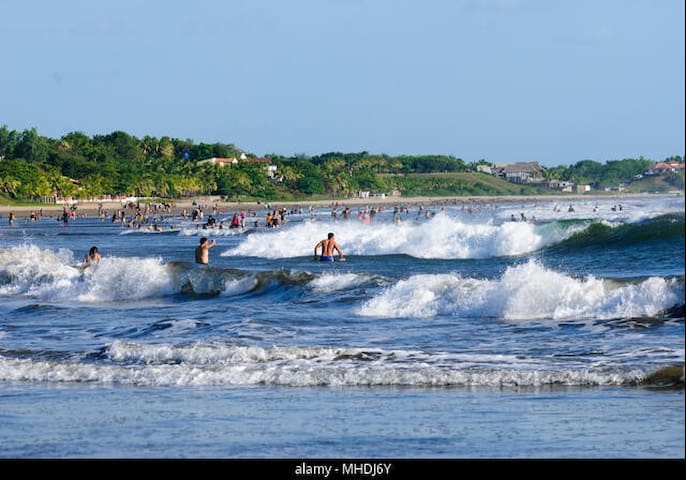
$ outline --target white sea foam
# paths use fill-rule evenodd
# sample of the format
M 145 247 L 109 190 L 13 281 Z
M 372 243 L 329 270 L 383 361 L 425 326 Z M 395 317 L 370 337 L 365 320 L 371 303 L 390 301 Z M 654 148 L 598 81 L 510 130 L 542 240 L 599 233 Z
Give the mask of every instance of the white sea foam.
M 522 213 L 528 218 L 534 217 L 540 221 L 568 220 L 572 219 L 579 220 L 593 219 L 613 224 L 622 223 L 634 223 L 669 213 L 684 213 L 684 196 L 674 196 L 672 197 L 651 197 L 649 201 L 638 198 L 630 199 L 617 197 L 609 198 L 591 197 L 566 201 L 559 199 L 548 201 L 543 201 L 536 199 L 523 199 L 519 202 L 506 202 L 499 205 L 497 216 L 503 221 L 508 220 L 513 214 L 517 220 Z M 570 204 L 573 208 L 573 212 L 568 211 Z M 622 209 L 618 210 L 621 203 Z
M 238 295 L 246 293 L 254 289 L 257 284 L 257 279 L 253 276 L 243 278 L 227 280 L 224 281 L 223 294 L 231 296 L 234 295 Z
M 292 346 L 264 348 L 260 347 L 238 346 L 220 343 L 198 343 L 186 346 L 152 345 L 121 341 L 115 341 L 107 349 L 107 357 L 115 362 L 154 363 L 181 362 L 206 365 L 204 364 L 224 365 L 236 363 L 255 363 L 304 360 L 331 361 L 337 358 L 357 356 L 371 351 L 355 348 L 311 347 L 302 347 Z M 388 355 L 396 352 L 389 352 L 384 355 Z
M 419 258 L 452 259 L 485 258 L 526 254 L 556 244 L 582 231 L 596 221 L 614 228 L 628 222 L 635 222 L 670 212 L 683 212 L 683 198 L 668 198 L 661 202 L 645 204 L 639 201 L 623 202 L 616 199 L 600 200 L 589 199 L 573 202 L 576 211 L 564 211 L 553 212 L 554 202 L 502 203 L 499 207 L 474 215 L 468 215 L 452 205 L 428 220 L 422 219 L 418 222 L 407 219 L 399 225 L 378 219 L 368 225 L 353 219 L 346 221 L 315 220 L 288 224 L 279 229 L 258 231 L 244 235 L 238 246 L 221 252 L 222 256 L 251 256 L 267 258 L 286 258 L 312 255 L 314 244 L 332 230 L 347 255 L 382 255 L 403 254 Z M 520 212 L 530 219 L 535 216 L 540 223 L 509 221 L 510 217 L 520 218 Z M 623 211 L 612 212 L 611 205 L 623 203 Z M 555 220 L 580 220 L 571 223 Z M 594 213 L 596 202 L 600 205 Z
M 183 347 L 161 346 L 156 347 L 122 343 L 112 345 L 107 353 L 113 364 L 98 364 L 63 361 L 46 361 L 0 358 L 0 381 L 87 382 L 149 386 L 216 385 L 257 385 L 261 384 L 293 386 L 449 386 L 453 385 L 511 387 L 553 385 L 618 385 L 643 381 L 648 373 L 640 370 L 622 370 L 583 368 L 570 368 L 552 370 L 533 365 L 497 365 L 502 359 L 489 363 L 476 359 L 459 364 L 454 358 L 447 364 L 432 363 L 427 355 L 417 361 L 405 361 L 411 354 L 403 355 L 399 352 L 370 352 L 371 360 L 364 358 L 364 351 L 357 349 L 329 349 L 321 347 L 296 347 L 263 349 L 258 347 L 225 347 L 206 345 Z
M 56 252 L 31 245 L 25 245 L 6 249 L 0 249 L 0 295 L 24 295 L 45 300 L 74 300 L 86 303 L 121 301 L 132 301 L 159 297 L 175 293 L 190 285 L 194 293 L 220 293 L 234 295 L 250 291 L 258 281 L 253 277 L 228 278 L 215 271 L 172 268 L 160 258 L 117 257 L 111 256 L 104 257 L 96 266 L 85 268 L 76 266 L 73 253 L 67 249 Z
M 302 346 L 266 347 L 233 345 L 219 342 L 182 345 L 153 345 L 117 340 L 106 348 L 107 363 L 80 362 L 76 360 L 48 361 L 0 357 L 0 381 L 87 382 L 149 386 L 214 385 L 260 385 L 311 386 L 315 385 L 344 386 L 376 385 L 445 386 L 453 385 L 511 387 L 553 385 L 618 385 L 644 381 L 650 372 L 622 367 L 627 357 L 646 356 L 644 350 L 613 353 L 614 360 L 607 358 L 599 365 L 585 363 L 584 359 L 566 359 L 553 363 L 547 358 L 525 357 L 515 354 L 426 352 L 415 350 L 389 350 L 346 347 Z M 683 351 L 665 350 L 648 354 L 661 364 L 670 365 L 683 361 Z
M 227 227 L 222 229 L 216 228 L 211 229 L 193 228 L 184 228 L 180 230 L 179 235 L 186 236 L 204 236 L 208 237 L 213 236 L 232 236 L 245 234 L 249 229 L 236 228 L 232 229 Z
M 460 258 L 482 258 L 522 254 L 534 251 L 568 237 L 575 232 L 562 230 L 542 231 L 534 224 L 523 222 L 507 222 L 496 224 L 490 222 L 478 224 L 468 223 L 444 214 L 440 214 L 422 223 L 405 223 L 401 224 L 377 223 L 366 225 L 354 220 L 335 223 L 305 222 L 279 229 L 252 233 L 246 236 L 237 247 L 222 252 L 221 256 L 252 256 L 270 258 L 283 258 L 312 255 L 314 244 L 326 236 L 328 231 L 335 231 L 337 240 L 346 254 L 355 255 L 380 255 L 403 254 L 419 258 L 455 259 Z
M 52 296 L 71 286 L 75 280 L 80 277 L 80 272 L 68 265 L 73 262 L 73 254 L 70 250 L 61 249 L 56 252 L 39 248 L 33 245 L 24 245 L 5 249 L 0 248 L 0 278 L 4 277 L 5 279 L 0 286 L 0 294 L 10 294 L 25 293 L 31 295 L 41 295 Z
M 371 277 L 350 273 L 326 273 L 312 280 L 309 285 L 315 293 L 328 293 L 347 289 L 360 284 L 369 279 Z
M 173 293 L 173 289 L 171 279 L 167 269 L 160 258 L 130 258 L 104 257 L 93 270 L 87 269 L 85 273 L 86 281 L 86 291 L 77 297 L 81 301 L 88 302 L 126 300 L 136 300 L 165 295 Z
M 157 323 L 161 323 L 165 324 L 165 328 L 159 331 L 163 336 L 176 335 L 182 335 L 193 331 L 204 324 L 200 321 L 186 318 L 187 319 L 174 319 L 168 318 Z M 158 331 L 151 334 L 153 335 L 157 335 Z
M 457 274 L 416 275 L 400 281 L 360 307 L 356 312 L 361 315 L 387 318 L 404 317 L 429 317 L 443 314 L 465 316 L 493 317 L 514 320 L 553 319 L 601 319 L 652 316 L 683 301 L 683 283 L 654 276 L 638 284 L 618 284 L 591 276 L 580 279 L 545 268 L 536 261 L 531 260 L 526 263 L 508 268 L 500 278 L 495 280 L 464 278 Z

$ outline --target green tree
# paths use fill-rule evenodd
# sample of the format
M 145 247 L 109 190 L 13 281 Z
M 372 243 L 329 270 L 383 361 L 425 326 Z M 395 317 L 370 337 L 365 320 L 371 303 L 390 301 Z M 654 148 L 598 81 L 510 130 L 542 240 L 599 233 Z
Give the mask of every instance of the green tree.
M 49 147 L 48 139 L 39 135 L 35 127 L 31 129 L 23 131 L 17 143 L 14 153 L 16 157 L 32 161 L 42 162 L 48 159 Z
M 13 158 L 16 145 L 18 141 L 18 134 L 15 130 L 10 131 L 6 125 L 3 125 L 0 129 L 0 158 Z
M 103 143 L 110 145 L 116 155 L 123 159 L 131 160 L 138 159 L 142 153 L 139 147 L 139 142 L 136 137 L 122 131 L 115 131 L 101 138 Z
M 166 159 L 169 159 L 173 158 L 175 149 L 174 150 L 174 145 L 171 139 L 167 136 L 163 136 L 159 142 L 159 152 L 162 157 Z
M 79 190 L 77 195 L 81 198 L 96 198 L 112 191 L 112 182 L 102 175 L 98 174 L 91 174 L 81 179 L 80 184 L 81 188 Z
M 136 179 L 133 188 L 136 196 L 141 197 L 151 197 L 155 190 L 155 184 L 154 180 L 150 174 L 143 174 Z
M 551 167 L 546 169 L 544 174 L 547 179 L 553 180 L 562 179 L 565 175 L 566 170 L 567 172 L 567 167 L 563 166 L 559 166 L 555 167 Z
M 92 160 L 94 156 L 94 149 L 91 139 L 85 133 L 76 131 L 78 132 L 71 132 L 63 136 L 57 143 L 57 153 L 62 154 L 67 154 L 73 156 L 80 157 L 84 159 Z
M 320 194 L 325 192 L 325 187 L 320 170 L 310 162 L 305 160 L 301 160 L 295 165 L 301 175 L 295 182 L 296 189 L 307 195 Z
M 15 178 L 11 176 L 7 175 L 8 176 L 0 176 L 0 191 L 10 197 L 16 198 L 18 190 L 21 185 L 21 182 Z
M 215 157 L 214 145 L 202 143 L 197 145 L 192 145 L 189 151 L 189 158 L 193 160 L 193 161 L 197 161 Z
M 277 171 L 278 176 L 282 177 L 283 181 L 291 184 L 303 175 L 298 170 L 290 165 L 284 165 L 279 167 Z
M 333 157 L 326 160 L 322 166 L 323 180 L 327 190 L 334 195 L 339 195 L 348 193 L 350 190 L 350 176 L 346 168 L 346 163 L 341 157 Z
M 584 183 L 595 184 L 601 177 L 603 169 L 603 165 L 601 163 L 591 160 L 583 160 L 568 168 L 562 176 L 562 180 L 571 181 L 577 183 Z
M 403 164 L 400 160 L 396 159 L 392 159 L 389 164 L 389 169 L 391 173 L 397 173 L 401 172 L 403 168 Z
M 160 153 L 160 142 L 157 138 L 150 136 L 146 135 L 140 140 L 139 144 L 139 148 L 142 153 L 147 157 L 157 157 Z
M 383 180 L 371 170 L 365 170 L 354 173 L 353 177 L 353 181 L 356 186 L 356 188 L 364 191 L 381 192 L 385 192 L 389 190 L 389 188 Z

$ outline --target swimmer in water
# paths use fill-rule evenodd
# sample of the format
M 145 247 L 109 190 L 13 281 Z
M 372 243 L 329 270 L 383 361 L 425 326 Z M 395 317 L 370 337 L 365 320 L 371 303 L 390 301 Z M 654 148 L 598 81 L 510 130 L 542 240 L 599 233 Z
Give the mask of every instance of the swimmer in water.
M 327 238 L 322 240 L 315 245 L 314 252 L 315 260 L 318 256 L 318 250 L 321 246 L 322 251 L 321 256 L 318 257 L 320 261 L 334 262 L 333 253 L 334 251 L 338 252 L 339 261 L 343 259 L 343 253 L 341 249 L 339 244 L 336 242 L 334 233 L 330 232 L 327 236 Z
M 195 259 L 196 263 L 201 264 L 207 265 L 209 262 L 209 250 L 216 245 L 216 240 L 207 241 L 209 240 L 205 237 L 201 237 L 199 246 L 195 250 Z
M 96 265 L 101 260 L 101 256 L 97 247 L 93 246 L 85 256 L 83 261 L 88 265 Z

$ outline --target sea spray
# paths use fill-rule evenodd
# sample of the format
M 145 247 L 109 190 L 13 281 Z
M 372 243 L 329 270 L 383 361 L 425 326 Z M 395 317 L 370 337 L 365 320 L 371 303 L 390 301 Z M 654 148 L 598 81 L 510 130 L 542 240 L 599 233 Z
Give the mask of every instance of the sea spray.
M 312 280 L 309 285 L 315 293 L 329 293 L 348 289 L 354 287 L 371 279 L 371 277 L 352 273 L 324 273 Z
M 165 263 L 160 257 L 151 258 L 106 256 L 97 265 L 89 266 L 81 265 L 74 260 L 74 254 L 65 248 L 55 251 L 31 245 L 24 245 L 0 250 L 0 295 L 23 295 L 47 301 L 74 301 L 86 303 L 121 301 L 132 301 L 161 297 L 177 293 L 189 292 L 193 294 L 221 294 L 234 295 L 250 291 L 257 283 L 255 275 L 239 274 L 232 270 L 200 269 L 193 265 L 180 262 Z
M 276 231 L 255 232 L 250 234 L 236 247 L 222 252 L 221 256 L 251 256 L 278 259 L 312 255 L 314 244 L 330 231 L 334 231 L 346 255 L 389 255 L 402 254 L 418 258 L 454 259 L 467 258 L 483 258 L 521 254 L 534 251 L 549 243 L 559 241 L 559 235 L 546 239 L 538 234 L 536 225 L 523 222 L 509 222 L 498 225 L 489 223 L 483 224 L 466 223 L 446 215 L 438 215 L 430 220 L 418 224 L 411 222 L 401 224 L 377 223 L 368 225 L 352 220 L 330 224 L 315 222 L 306 222 Z
M 66 249 L 55 251 L 40 248 L 34 245 L 23 245 L 5 249 L 0 247 L 0 294 L 15 294 L 20 293 L 47 298 L 57 295 L 65 289 L 69 289 L 81 275 L 79 270 L 70 266 L 74 262 L 72 252 Z
M 77 298 L 81 301 L 87 302 L 102 301 L 135 300 L 146 298 L 157 297 L 173 293 L 173 288 L 168 271 L 161 258 L 129 258 L 107 257 L 101 260 L 97 266 L 87 273 L 88 290 Z
M 112 346 L 108 352 L 112 363 L 98 364 L 59 360 L 49 361 L 0 357 L 0 381 L 28 382 L 77 383 L 88 382 L 142 386 L 256 385 L 307 386 L 387 386 L 442 387 L 459 386 L 482 387 L 538 387 L 549 385 L 589 386 L 641 384 L 650 378 L 651 371 L 636 369 L 571 367 L 550 369 L 543 364 L 519 364 L 514 356 L 507 365 L 502 358 L 496 362 L 472 361 L 460 362 L 455 360 L 447 362 L 444 355 L 440 356 L 442 364 L 433 360 L 431 355 L 412 356 L 413 361 L 405 362 L 403 352 L 382 352 L 371 361 L 367 360 L 360 349 L 330 349 L 318 347 L 292 347 L 285 349 L 238 348 L 203 345 L 184 347 L 122 344 Z
M 388 318 L 403 317 L 429 317 L 439 315 L 456 315 L 468 317 L 487 317 L 511 320 L 535 320 L 542 319 L 569 320 L 625 318 L 655 315 L 683 301 L 683 281 L 653 277 L 636 284 L 615 282 L 590 276 L 583 278 L 577 278 L 546 268 L 533 259 L 525 263 L 509 267 L 499 279 L 487 279 L 465 278 L 458 274 L 415 275 L 399 281 L 362 305 L 357 311 L 358 315 Z

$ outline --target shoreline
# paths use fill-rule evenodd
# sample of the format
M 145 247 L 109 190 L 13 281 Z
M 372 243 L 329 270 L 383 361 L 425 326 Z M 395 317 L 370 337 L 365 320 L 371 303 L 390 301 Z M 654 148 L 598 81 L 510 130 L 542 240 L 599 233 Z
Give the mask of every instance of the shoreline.
M 191 198 L 175 199 L 141 199 L 139 204 L 154 203 L 169 203 L 173 205 L 172 210 L 174 214 L 180 213 L 183 209 L 189 210 L 193 208 L 193 203 L 212 205 L 217 204 L 220 209 L 229 211 L 245 209 L 250 210 L 266 210 L 268 204 L 271 209 L 286 207 L 310 207 L 321 208 L 325 207 L 364 206 L 421 204 L 426 205 L 444 205 L 468 203 L 498 203 L 550 201 L 561 201 L 598 200 L 607 198 L 622 199 L 685 197 L 683 191 L 668 193 L 623 193 L 619 192 L 591 194 L 561 194 L 541 195 L 463 196 L 433 197 L 428 196 L 410 197 L 386 197 L 291 201 L 257 202 L 230 202 L 222 201 L 220 196 L 200 196 Z M 0 213 L 3 217 L 11 212 L 18 214 L 25 214 L 42 209 L 44 214 L 62 213 L 64 206 L 60 204 L 43 204 L 12 206 L 0 204 Z M 122 200 L 112 201 L 76 202 L 78 213 L 96 214 L 100 203 L 110 212 L 127 208 Z

